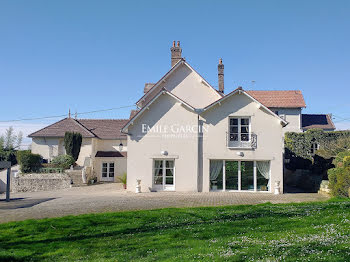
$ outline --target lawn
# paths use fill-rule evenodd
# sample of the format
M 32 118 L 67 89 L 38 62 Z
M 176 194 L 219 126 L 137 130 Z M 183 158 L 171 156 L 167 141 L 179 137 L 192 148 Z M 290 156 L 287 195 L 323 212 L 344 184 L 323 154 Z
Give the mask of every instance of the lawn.
M 0 225 L 0 261 L 74 261 L 80 260 L 89 261 L 153 261 L 157 260 L 178 261 L 317 261 L 350 261 L 350 200 L 331 200 L 326 202 L 295 204 L 271 204 L 236 206 L 201 208 L 164 209 L 148 211 L 140 211 L 71 216 L 61 218 L 13 222 Z

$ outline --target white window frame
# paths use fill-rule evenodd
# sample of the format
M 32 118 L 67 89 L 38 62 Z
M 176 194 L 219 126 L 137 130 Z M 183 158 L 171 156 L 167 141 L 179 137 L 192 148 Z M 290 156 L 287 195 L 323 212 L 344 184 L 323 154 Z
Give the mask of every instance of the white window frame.
M 113 182 L 116 174 L 116 166 L 114 161 L 102 161 L 101 166 L 101 181 L 108 181 Z M 103 165 L 105 164 L 107 164 L 107 176 L 105 177 L 103 177 L 103 172 L 104 174 L 103 169 L 104 168 Z M 113 177 L 110 177 L 110 172 L 111 166 L 109 165 L 113 164 L 113 169 L 114 169 L 113 173 Z
M 228 119 L 228 129 L 227 146 L 230 148 L 249 148 L 251 144 L 252 139 L 251 134 L 252 134 L 251 127 L 251 117 L 249 116 L 230 116 Z M 248 125 L 242 125 L 247 127 L 248 127 L 248 138 L 250 138 L 246 141 L 242 141 L 241 137 L 242 133 L 241 130 L 242 124 L 241 123 L 241 119 L 248 119 L 249 123 Z M 231 119 L 237 119 L 237 130 L 238 131 L 237 135 L 238 139 L 237 141 L 233 140 L 233 141 L 230 140 L 231 132 L 231 127 L 232 127 L 236 126 L 236 125 L 231 125 Z M 243 143 L 248 145 L 244 146 L 243 146 Z M 237 133 L 233 133 L 231 134 L 235 134 Z
M 156 190 L 167 191 L 175 191 L 176 175 L 176 170 L 175 163 L 176 165 L 175 159 L 171 158 L 156 158 L 152 160 L 152 185 Z M 161 161 L 163 162 L 162 173 L 163 177 L 163 181 L 162 185 L 157 185 L 154 183 L 155 175 L 154 177 L 155 171 L 155 161 Z M 172 185 L 166 184 L 166 169 L 170 169 L 168 168 L 166 168 L 166 161 L 172 161 L 173 163 L 173 183 Z
M 229 159 L 231 160 L 222 160 L 223 162 L 223 189 L 221 190 L 211 190 L 210 187 L 210 182 L 209 185 L 209 191 L 213 192 L 214 191 L 236 192 L 251 192 L 266 193 L 270 193 L 272 192 L 271 183 L 271 161 L 269 160 L 253 160 L 255 161 L 250 160 L 240 160 L 232 159 L 234 160 Z M 269 178 L 268 190 L 266 191 L 258 191 L 257 186 L 257 171 L 256 162 L 258 161 L 269 161 L 270 163 Z M 226 190 L 226 169 L 225 167 L 226 161 L 234 161 L 238 162 L 238 190 Z M 241 187 L 241 180 L 242 182 L 241 175 L 241 162 L 243 161 L 244 162 L 248 161 L 253 162 L 253 180 L 254 190 L 242 190 Z M 214 160 L 216 159 L 211 159 Z

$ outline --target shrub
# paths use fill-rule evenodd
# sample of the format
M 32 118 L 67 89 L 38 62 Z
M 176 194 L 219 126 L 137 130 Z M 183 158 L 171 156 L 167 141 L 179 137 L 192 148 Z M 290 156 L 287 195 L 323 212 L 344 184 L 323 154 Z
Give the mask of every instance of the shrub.
M 329 187 L 333 196 L 342 197 L 349 197 L 350 177 L 350 168 L 348 167 L 339 167 L 328 170 L 329 183 Z
M 54 167 L 66 169 L 71 168 L 69 167 L 75 163 L 75 162 L 74 158 L 72 156 L 68 155 L 60 155 L 56 157 L 51 161 L 51 165 Z
M 350 156 L 345 156 L 343 160 L 343 166 L 346 167 L 350 167 Z
M 16 157 L 19 164 L 21 164 L 21 160 L 23 156 L 23 155 L 31 153 L 31 151 L 29 150 L 20 150 L 22 151 L 17 151 L 16 153 Z
M 67 132 L 65 133 L 64 142 L 65 148 L 67 155 L 69 155 L 73 157 L 75 161 L 78 159 L 81 147 L 82 141 L 82 136 L 80 133 L 72 132 Z
M 350 156 L 350 151 L 344 151 L 339 153 L 338 153 L 333 161 L 333 163 L 336 167 L 341 166 L 343 165 L 343 161 L 345 157 Z
M 21 171 L 24 173 L 38 172 L 41 167 L 42 159 L 42 157 L 38 154 L 33 154 L 29 151 L 22 151 L 20 154 L 20 161 Z
M 124 185 L 126 185 L 127 181 L 127 174 L 128 173 L 124 172 L 121 177 L 118 177 L 118 180 Z

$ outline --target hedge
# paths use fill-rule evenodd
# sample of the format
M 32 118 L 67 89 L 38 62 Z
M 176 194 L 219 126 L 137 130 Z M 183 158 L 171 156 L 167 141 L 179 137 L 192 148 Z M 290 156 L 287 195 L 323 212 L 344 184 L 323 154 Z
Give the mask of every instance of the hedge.
M 329 187 L 333 196 L 342 197 L 349 197 L 350 179 L 350 156 L 348 155 L 344 157 L 342 162 L 337 162 L 337 167 L 328 170 L 329 186 Z M 343 152 L 338 154 L 336 159 L 340 157 L 341 155 L 345 155 L 344 154 Z M 349 154 L 348 150 L 346 153 Z
M 40 169 L 42 165 L 42 157 L 38 154 L 33 154 L 29 151 L 20 151 L 17 155 L 21 170 L 22 173 L 26 173 L 39 172 Z
M 321 149 L 324 147 L 340 138 L 346 138 L 350 137 L 350 131 L 328 131 L 326 132 L 321 129 L 310 129 L 305 132 L 301 133 L 291 132 L 286 132 L 285 137 L 285 147 L 295 154 L 298 158 L 299 157 L 307 159 L 312 160 L 313 157 L 311 153 L 311 148 L 313 143 L 316 143 L 320 145 Z M 320 155 L 325 158 L 331 158 L 324 155 Z M 344 150 L 339 151 L 345 151 Z

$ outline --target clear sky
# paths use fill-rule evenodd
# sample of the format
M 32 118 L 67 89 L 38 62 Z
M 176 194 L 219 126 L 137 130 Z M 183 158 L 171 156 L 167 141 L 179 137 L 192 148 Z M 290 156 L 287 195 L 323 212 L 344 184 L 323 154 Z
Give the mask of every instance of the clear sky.
M 0 0 L 0 55 L 1 121 L 24 118 L 31 118 L 66 114 L 69 110 L 81 112 L 132 105 L 143 95 L 144 82 L 155 82 L 170 69 L 170 47 L 173 40 L 180 40 L 185 59 L 213 86 L 217 86 L 217 61 L 222 56 L 225 66 L 225 91 L 229 92 L 238 86 L 248 89 L 271 90 L 297 89 L 302 91 L 307 104 L 306 113 L 334 113 L 337 128 L 350 128 L 350 1 L 345 0 L 271 1 L 222 1 L 130 1 L 82 0 L 30 1 Z M 14 122 L 0 122 L 0 133 L 10 125 L 26 134 L 56 119 Z M 125 118 L 129 116 L 129 108 L 78 116 L 82 118 Z M 251 80 L 256 81 L 253 87 Z

